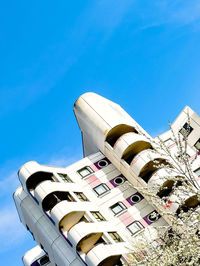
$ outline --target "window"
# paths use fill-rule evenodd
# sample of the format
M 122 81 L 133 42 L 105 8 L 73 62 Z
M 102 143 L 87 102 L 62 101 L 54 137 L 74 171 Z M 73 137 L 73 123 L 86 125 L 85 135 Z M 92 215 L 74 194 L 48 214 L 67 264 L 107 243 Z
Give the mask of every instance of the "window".
M 192 132 L 193 128 L 187 123 L 186 122 L 183 126 L 183 127 L 180 131 L 180 132 L 184 137 L 188 137 L 191 132 Z
M 116 176 L 114 179 L 110 180 L 110 183 L 115 187 L 116 187 L 122 184 L 126 181 L 127 181 L 125 177 L 122 175 L 118 175 L 120 176 Z
M 174 141 L 170 138 L 165 141 L 165 145 L 168 147 L 172 145 L 173 143 L 174 145 Z
M 78 198 L 80 201 L 90 201 L 88 199 L 83 192 L 74 192 L 74 193 Z
M 77 171 L 81 176 L 83 178 L 88 176 L 92 173 L 95 172 L 88 166 L 85 167 Z
M 117 232 L 108 232 L 108 233 L 115 242 L 123 242 L 122 238 L 121 238 Z
M 141 195 L 136 194 L 134 196 L 133 194 L 130 198 L 131 202 L 133 203 L 137 203 L 141 201 L 142 197 L 139 196 Z
M 105 219 L 100 212 L 96 211 L 97 212 L 91 212 L 93 216 L 94 216 L 97 221 L 107 221 Z
M 71 183 L 70 182 L 72 183 L 72 181 L 67 174 L 59 173 L 57 173 L 59 177 L 61 177 L 63 181 Z
M 160 215 L 156 212 L 158 211 L 154 211 L 152 212 L 147 216 L 149 217 L 147 217 L 150 222 L 154 222 L 158 220 L 160 217 Z
M 120 176 L 119 176 L 114 179 L 114 183 L 117 185 L 119 185 L 123 184 L 126 180 L 124 177 Z
M 44 256 L 38 260 L 39 264 L 39 265 L 43 266 L 49 264 L 50 262 L 50 261 L 47 255 Z
M 199 140 L 195 143 L 194 147 L 199 151 L 200 151 L 200 139 L 197 139 Z
M 103 159 L 99 161 L 98 164 L 101 168 L 108 166 L 108 164 L 107 160 Z
M 100 170 L 105 167 L 107 167 L 110 163 L 110 161 L 106 158 L 102 158 L 102 159 L 94 163 L 94 166 L 97 167 L 98 170 Z
M 96 193 L 98 196 L 102 195 L 108 191 L 110 190 L 108 186 L 106 184 L 102 184 L 92 189 L 96 192 Z
M 127 226 L 127 228 L 131 233 L 132 235 L 138 232 L 144 228 L 142 224 L 138 221 L 137 221 L 135 222 L 134 222 L 131 224 Z
M 117 202 L 117 203 L 111 206 L 110 208 L 115 215 L 119 214 L 120 213 L 127 208 L 126 207 L 122 202 Z
M 200 168 L 199 168 L 194 171 L 197 176 L 200 176 Z
M 145 198 L 138 192 L 134 193 L 134 194 L 130 196 L 126 199 L 131 206 L 132 206 L 138 203 Z

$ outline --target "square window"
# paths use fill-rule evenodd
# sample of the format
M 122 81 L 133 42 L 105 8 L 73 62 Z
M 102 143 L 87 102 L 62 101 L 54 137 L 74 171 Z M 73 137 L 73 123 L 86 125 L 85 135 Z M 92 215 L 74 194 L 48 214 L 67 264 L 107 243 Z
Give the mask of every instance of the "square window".
M 192 132 L 193 128 L 187 123 L 185 123 L 180 131 L 180 132 L 184 137 L 188 137 L 191 132 Z
M 127 208 L 126 207 L 122 202 L 117 202 L 117 203 L 111 206 L 110 208 L 115 215 L 119 214 L 120 213 Z
M 105 219 L 100 212 L 96 211 L 97 212 L 91 212 L 93 216 L 94 216 L 97 221 L 107 221 Z
M 39 262 L 39 265 L 44 265 L 42 266 L 49 264 L 50 262 L 50 261 L 47 255 L 44 255 L 43 257 L 36 261 Z
M 74 192 L 76 196 L 77 196 L 80 201 L 90 201 L 88 199 L 83 192 Z
M 122 238 L 121 238 L 117 232 L 108 232 L 108 233 L 115 242 L 123 242 Z
M 88 176 L 92 173 L 95 172 L 88 166 L 85 167 L 77 171 L 81 176 L 83 178 Z
M 132 235 L 138 232 L 144 228 L 144 227 L 139 221 L 135 221 L 137 222 L 134 222 L 131 224 L 127 226 L 127 229 L 130 231 Z
M 167 147 L 171 146 L 173 143 L 174 145 L 174 141 L 170 138 L 168 139 L 164 142 Z
M 96 193 L 98 196 L 102 195 L 108 191 L 110 190 L 108 186 L 106 184 L 102 184 L 92 189 L 96 192 Z
M 199 168 L 194 171 L 197 176 L 200 176 L 200 168 Z
M 199 151 L 200 151 L 200 139 L 195 143 L 194 147 Z
M 63 181 L 67 182 L 72 183 L 72 181 L 67 174 L 59 173 L 57 173 L 59 177 L 61 177 Z

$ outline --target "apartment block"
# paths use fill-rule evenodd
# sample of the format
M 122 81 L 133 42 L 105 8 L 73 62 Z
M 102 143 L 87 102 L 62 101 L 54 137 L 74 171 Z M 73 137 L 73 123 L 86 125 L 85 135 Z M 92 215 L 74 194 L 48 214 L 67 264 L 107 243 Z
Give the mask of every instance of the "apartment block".
M 49 265 L 66 266 L 77 266 L 81 265 L 98 266 L 131 265 L 134 260 L 138 261 L 146 255 L 144 251 L 140 252 L 135 248 L 139 245 L 141 238 L 145 239 L 148 254 L 148 247 L 156 248 L 163 240 L 160 233 L 167 232 L 170 228 L 177 233 L 183 228 L 174 227 L 174 219 L 178 218 L 180 210 L 199 209 L 199 202 L 194 193 L 183 193 L 180 189 L 181 183 L 186 177 L 182 172 L 177 173 L 176 166 L 173 159 L 177 157 L 177 146 L 174 136 L 184 145 L 186 137 L 188 142 L 187 152 L 188 160 L 192 161 L 192 169 L 194 176 L 194 185 L 188 181 L 188 186 L 192 186 L 197 190 L 200 183 L 200 118 L 193 110 L 186 106 L 172 125 L 172 129 L 157 137 L 153 138 L 131 117 L 118 105 L 94 93 L 86 93 L 79 97 L 74 106 L 74 111 L 82 136 L 84 158 L 77 162 L 64 168 L 42 165 L 34 161 L 27 162 L 19 170 L 18 174 L 21 185 L 14 193 L 14 199 L 20 220 L 25 227 L 31 234 L 38 245 L 26 253 L 22 258 L 24 265 L 29 266 Z M 172 159 L 161 149 L 164 144 L 172 155 Z M 158 148 L 159 139 L 163 140 L 162 145 Z M 176 186 L 174 186 L 174 176 L 176 180 Z

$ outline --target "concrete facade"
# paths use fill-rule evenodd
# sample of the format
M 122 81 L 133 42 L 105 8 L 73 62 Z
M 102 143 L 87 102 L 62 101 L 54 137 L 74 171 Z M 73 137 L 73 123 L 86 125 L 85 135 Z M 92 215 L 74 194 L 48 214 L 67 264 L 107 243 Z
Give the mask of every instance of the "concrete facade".
M 80 265 L 97 266 L 131 264 L 131 252 L 138 261 L 144 254 L 136 253 L 133 247 L 141 236 L 147 238 L 147 246 L 153 242 L 155 247 L 163 240 L 159 238 L 159 232 L 168 230 L 171 225 L 174 232 L 182 229 L 174 228 L 173 221 L 167 213 L 171 213 L 173 217 L 177 217 L 179 208 L 186 204 L 188 208 L 199 208 L 199 203 L 192 193 L 187 194 L 181 193 L 178 185 L 174 190 L 172 177 L 182 180 L 186 177 L 176 171 L 173 160 L 159 150 L 156 145 L 158 138 L 154 139 L 118 105 L 94 93 L 87 93 L 79 97 L 74 106 L 74 111 L 82 134 L 84 155 L 83 159 L 65 168 L 45 166 L 33 161 L 27 163 L 20 168 L 18 174 L 21 185 L 14 193 L 14 198 L 20 219 L 24 226 L 30 231 L 38 245 L 24 255 L 23 260 L 24 265 L 31 266 L 46 265 L 71 266 Z M 196 184 L 200 184 L 200 123 L 200 117 L 188 107 L 185 108 L 172 125 L 175 136 L 180 136 L 182 143 L 187 132 L 188 142 L 188 152 L 189 160 L 195 161 L 192 165 Z M 170 130 L 159 136 L 172 154 L 176 154 L 177 149 L 172 132 Z M 164 204 L 160 204 L 163 196 L 167 197 Z M 145 193 L 148 189 L 152 191 L 151 195 Z M 190 128 L 187 127 L 188 117 L 190 121 Z M 163 195 L 163 188 L 167 189 Z

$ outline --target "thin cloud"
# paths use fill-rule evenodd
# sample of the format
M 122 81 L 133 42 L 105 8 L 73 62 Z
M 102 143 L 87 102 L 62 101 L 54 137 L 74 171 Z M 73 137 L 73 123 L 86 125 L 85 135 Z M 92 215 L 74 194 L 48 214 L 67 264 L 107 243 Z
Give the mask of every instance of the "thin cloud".
M 3 179 L 0 180 L 0 192 L 1 190 L 0 198 L 4 197 L 5 200 L 5 196 L 6 196 L 10 198 L 12 193 L 13 193 L 16 188 L 20 185 L 17 175 L 17 170 L 15 171 L 13 171 L 8 174 L 8 176 Z
M 58 167 L 66 167 L 72 164 L 81 159 L 81 155 L 79 156 L 75 156 L 70 158 L 66 157 L 52 157 L 47 163 L 47 165 Z
M 1 246 L 0 253 L 1 253 L 7 250 L 12 249 L 16 246 L 23 243 L 23 242 L 26 238 L 26 230 L 25 230 L 20 222 L 16 211 L 12 205 L 7 205 L 2 209 L 0 209 L 0 218 L 1 216 L 0 223 L 0 236 Z
M 164 0 L 160 1 L 160 0 L 151 1 L 146 6 L 146 1 L 141 0 L 139 5 L 139 1 L 135 1 L 137 8 L 137 12 L 132 11 L 138 26 L 135 27 L 135 31 L 146 30 L 151 28 L 160 26 L 167 25 L 177 28 L 187 26 L 191 26 L 191 30 L 198 30 L 200 22 L 200 4 L 199 0 L 181 1 L 183 0 Z
M 33 102 L 53 88 L 66 72 L 78 61 L 80 57 L 96 39 L 99 32 L 101 37 L 99 44 L 102 41 L 108 40 L 110 36 L 122 20 L 123 17 L 129 9 L 132 3 L 131 0 L 122 1 L 120 0 L 110 0 L 112 1 L 102 0 L 103 1 L 98 1 L 93 4 L 90 3 L 72 28 L 70 32 L 66 32 L 66 37 L 62 42 L 58 43 L 52 47 L 47 47 L 46 52 L 29 66 L 25 69 L 21 70 L 24 76 L 24 83 L 13 88 L 2 88 L 0 94 L 0 115 L 3 115 L 9 111 L 14 109 L 17 110 L 23 110 Z

